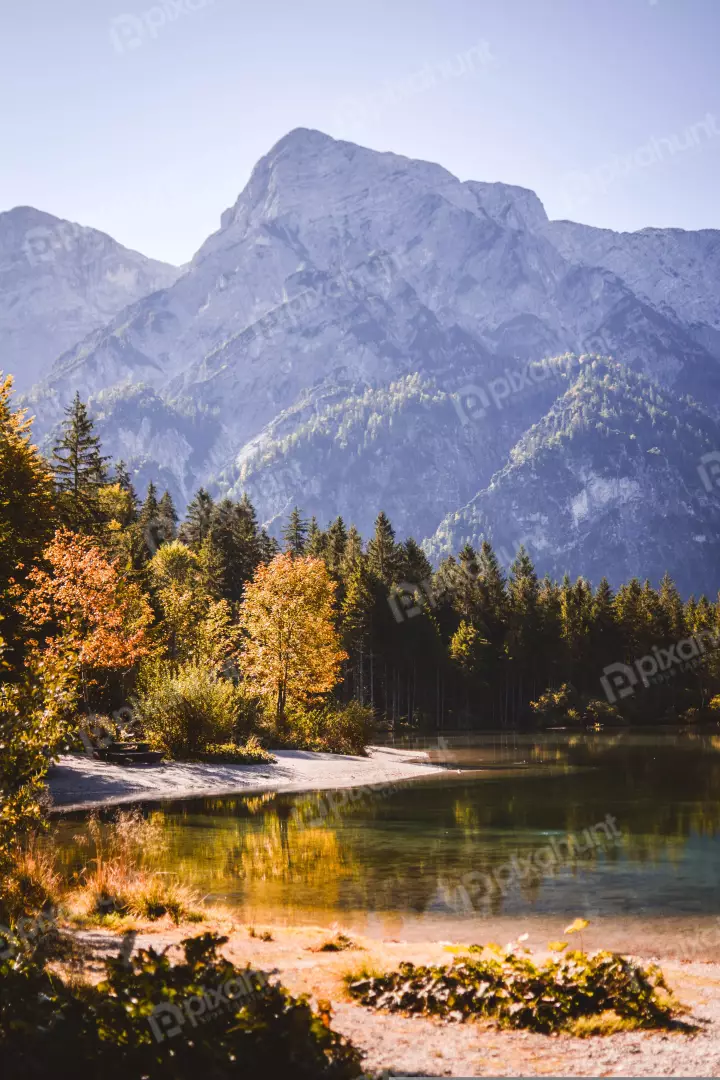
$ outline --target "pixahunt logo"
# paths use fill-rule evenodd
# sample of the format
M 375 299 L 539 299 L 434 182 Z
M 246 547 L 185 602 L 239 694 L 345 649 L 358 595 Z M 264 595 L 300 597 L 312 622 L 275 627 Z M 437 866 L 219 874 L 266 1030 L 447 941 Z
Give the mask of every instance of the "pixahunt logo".
M 230 979 L 219 987 L 206 989 L 202 994 L 189 997 L 178 1003 L 164 1002 L 156 1006 L 148 1017 L 149 1023 L 156 1041 L 161 1042 L 179 1035 L 188 1022 L 193 1029 L 200 1023 L 205 1023 L 216 1016 L 221 1010 L 234 1008 L 241 999 L 256 994 L 269 984 L 264 973 L 250 970 Z
M 503 374 L 491 380 L 486 385 L 468 384 L 462 387 L 452 395 L 453 402 L 462 426 L 483 419 L 492 408 L 501 410 L 509 399 L 535 392 L 547 381 L 560 378 L 567 373 L 557 357 L 555 360 L 530 361 L 513 369 L 506 369 Z
M 635 660 L 633 664 L 615 663 L 608 666 L 604 669 L 600 680 L 608 702 L 612 704 L 633 694 L 640 683 L 645 689 L 654 683 L 666 681 L 679 672 L 700 665 L 708 647 L 716 647 L 720 640 L 720 635 L 716 635 L 708 630 L 703 630 L 664 649 L 654 645 L 649 654 Z

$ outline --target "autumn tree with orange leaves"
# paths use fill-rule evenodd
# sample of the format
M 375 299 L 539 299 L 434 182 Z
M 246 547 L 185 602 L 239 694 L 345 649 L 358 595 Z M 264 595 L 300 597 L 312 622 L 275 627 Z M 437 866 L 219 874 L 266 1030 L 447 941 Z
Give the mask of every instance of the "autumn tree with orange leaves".
M 287 553 L 276 556 L 269 564 L 259 566 L 252 581 L 246 586 L 240 621 L 245 637 L 242 653 L 243 675 L 256 693 L 273 702 L 278 730 L 284 727 L 288 704 L 309 702 L 313 697 L 330 692 L 339 680 L 341 664 L 345 657 L 334 622 L 334 603 L 336 586 L 322 560 L 310 557 L 294 557 Z
M 148 629 L 153 620 L 152 609 L 138 585 L 123 578 L 115 561 L 109 561 L 91 538 L 60 529 L 44 552 L 44 560 L 49 569 L 35 568 L 29 576 L 31 589 L 24 603 L 24 613 L 30 625 L 40 632 L 43 649 L 66 658 L 77 667 L 85 704 L 90 706 L 90 695 L 105 688 L 110 674 L 126 674 L 149 652 Z

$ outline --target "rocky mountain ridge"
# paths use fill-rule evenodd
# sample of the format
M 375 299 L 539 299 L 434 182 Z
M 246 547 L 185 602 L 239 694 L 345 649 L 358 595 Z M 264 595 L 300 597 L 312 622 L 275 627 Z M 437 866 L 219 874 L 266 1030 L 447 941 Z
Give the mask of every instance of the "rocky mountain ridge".
M 177 269 L 125 248 L 104 233 L 69 222 L 30 207 L 18 207 L 0 214 L 0 367 L 14 375 L 17 389 L 24 390 L 46 374 L 59 355 L 108 321 L 129 304 L 140 298 L 172 284 L 179 274 Z
M 367 531 L 377 509 L 386 510 L 402 535 L 413 534 L 437 554 L 457 531 L 446 522 L 470 506 L 459 532 L 475 540 L 498 525 L 483 492 L 503 486 L 514 448 L 577 386 L 547 359 L 568 353 L 612 356 L 642 386 L 635 418 L 657 409 L 656 389 L 670 415 L 695 407 L 713 423 L 720 407 L 720 233 L 649 229 L 624 235 L 569 222 L 550 222 L 535 193 L 510 185 L 459 180 L 438 165 L 366 149 L 303 128 L 287 135 L 258 163 L 244 191 L 180 277 L 162 291 L 141 298 L 65 353 L 29 397 L 48 438 L 76 387 L 89 399 L 108 452 L 129 462 L 140 485 L 152 478 L 168 486 L 182 505 L 201 483 L 218 492 L 248 490 L 263 520 L 273 526 L 297 502 L 324 521 L 341 513 Z M 645 470 L 637 480 L 647 502 L 665 505 L 656 472 Z M 639 539 L 679 566 L 691 556 L 683 541 L 675 554 L 651 535 Z M 586 563 L 593 566 L 600 540 L 590 529 L 584 542 Z M 541 566 L 554 565 L 551 533 L 537 551 Z M 597 484 L 588 478 L 588 515 L 598 514 Z M 583 468 L 567 463 L 572 499 Z M 519 506 L 510 534 L 521 537 L 527 523 Z M 627 544 L 615 562 L 618 575 L 630 558 Z M 691 452 L 712 453 L 712 433 Z M 573 461 L 580 445 L 573 438 L 562 443 Z

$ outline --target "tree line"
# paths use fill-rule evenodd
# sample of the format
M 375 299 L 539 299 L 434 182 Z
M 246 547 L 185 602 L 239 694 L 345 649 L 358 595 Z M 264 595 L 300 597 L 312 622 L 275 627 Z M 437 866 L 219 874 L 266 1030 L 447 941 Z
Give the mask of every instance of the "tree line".
M 672 664 L 662 676 L 639 680 L 626 695 L 609 695 L 602 674 L 613 665 L 629 665 L 707 630 L 712 636 L 720 631 L 720 605 L 704 596 L 683 599 L 667 574 L 657 588 L 633 578 L 614 592 L 606 581 L 539 579 L 528 552 L 521 548 L 506 573 L 487 539 L 476 549 L 469 543 L 434 569 L 414 539 L 397 540 L 388 516 L 380 511 L 368 541 L 339 517 L 323 528 L 295 507 L 276 540 L 259 523 L 250 499 L 215 498 L 203 488 L 196 493 L 181 521 L 168 491 L 160 495 L 153 484 L 138 498 L 124 462 L 109 463 L 79 394 L 66 411 L 62 434 L 48 462 L 31 447 L 29 422 L 11 406 L 8 381 L 0 396 L 2 506 L 0 572 L 0 614 L 5 678 L 11 680 L 21 671 L 38 626 L 47 635 L 47 615 L 58 625 L 83 603 L 87 609 L 74 640 L 81 690 L 89 706 L 110 709 L 128 699 L 149 642 L 161 636 L 165 662 L 208 661 L 236 681 L 250 680 L 284 720 L 287 691 L 297 684 L 305 697 L 328 695 L 340 705 L 356 702 L 381 722 L 429 730 L 502 728 L 534 723 L 691 720 L 711 715 L 720 684 L 717 650 L 709 649 L 694 662 Z M 238 662 L 238 636 L 258 635 L 263 619 L 275 619 L 271 632 L 292 638 L 292 628 L 278 622 L 291 591 L 296 598 L 293 620 L 305 603 L 292 652 L 279 656 L 271 676 L 249 650 Z M 83 597 L 52 593 L 63 561 L 75 567 L 73 580 Z M 310 679 L 316 652 L 326 657 Z

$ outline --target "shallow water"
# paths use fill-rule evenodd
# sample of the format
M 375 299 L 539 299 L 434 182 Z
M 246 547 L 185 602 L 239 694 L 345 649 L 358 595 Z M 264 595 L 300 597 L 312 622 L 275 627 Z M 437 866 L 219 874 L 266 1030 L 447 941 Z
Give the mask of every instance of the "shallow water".
M 560 732 L 540 736 L 450 737 L 404 744 L 428 748 L 432 760 L 451 765 L 453 772 L 399 785 L 303 795 L 207 798 L 148 807 L 146 813 L 163 824 L 164 845 L 147 854 L 149 864 L 197 887 L 203 895 L 232 907 L 245 922 L 360 923 L 367 932 L 425 922 L 435 929 L 479 918 L 623 917 L 634 922 L 664 916 L 690 916 L 703 919 L 720 914 L 720 738 L 711 735 L 666 733 L 568 735 Z M 85 831 L 84 816 L 75 814 L 60 821 L 57 840 L 67 871 L 77 870 L 87 862 L 89 851 L 76 838 Z

